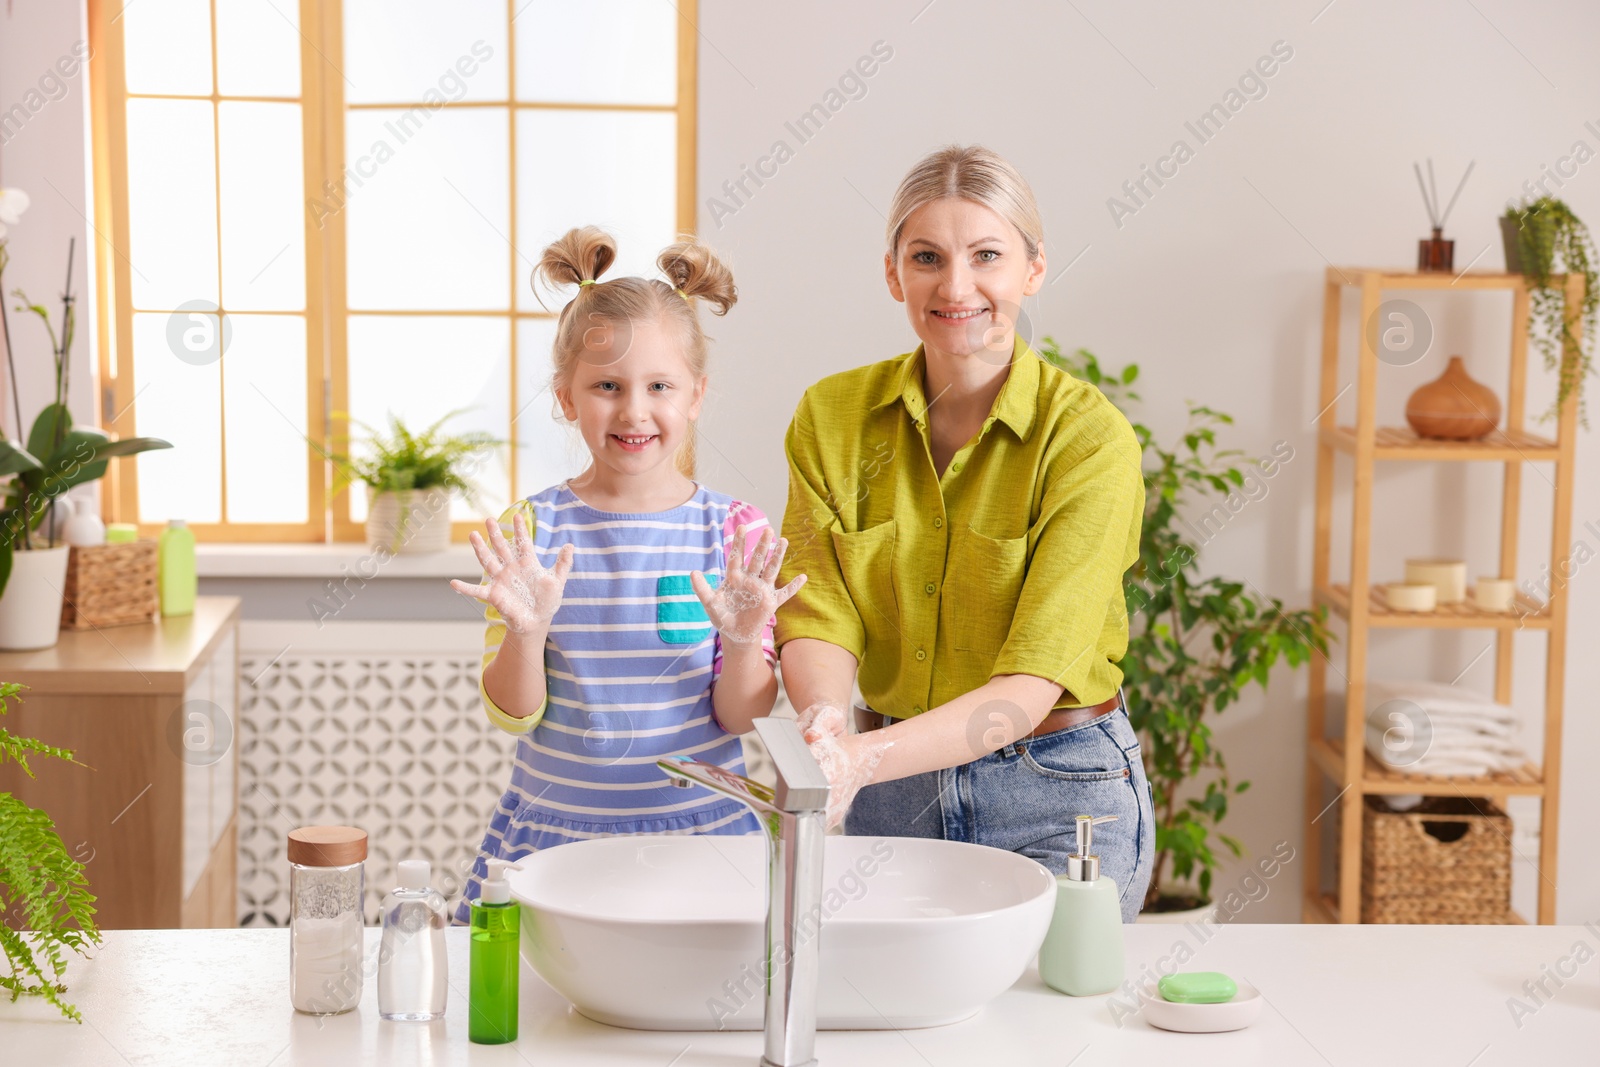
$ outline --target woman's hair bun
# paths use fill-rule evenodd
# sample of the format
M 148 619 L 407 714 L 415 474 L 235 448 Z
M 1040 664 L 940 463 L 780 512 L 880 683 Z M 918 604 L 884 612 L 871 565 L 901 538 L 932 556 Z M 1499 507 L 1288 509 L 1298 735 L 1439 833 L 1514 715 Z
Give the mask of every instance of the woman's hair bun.
M 545 248 L 534 270 L 535 281 L 541 278 L 550 285 L 575 285 L 583 281 L 596 280 L 616 261 L 617 246 L 614 238 L 596 226 L 584 226 L 572 229 Z
M 688 238 L 668 246 L 657 258 L 657 266 L 675 288 L 690 296 L 703 298 L 710 303 L 716 314 L 724 316 L 737 300 L 737 293 L 731 270 L 706 246 L 693 238 Z

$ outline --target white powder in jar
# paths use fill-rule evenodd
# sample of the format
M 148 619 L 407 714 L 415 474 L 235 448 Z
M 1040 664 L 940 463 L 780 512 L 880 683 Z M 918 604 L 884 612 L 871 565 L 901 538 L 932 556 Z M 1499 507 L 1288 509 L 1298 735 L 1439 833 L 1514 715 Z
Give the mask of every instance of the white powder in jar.
M 360 912 L 351 911 L 332 918 L 297 917 L 291 923 L 291 1001 L 296 1010 L 312 1013 L 333 1013 L 347 1011 L 357 1006 L 363 984 L 362 963 L 363 932 Z

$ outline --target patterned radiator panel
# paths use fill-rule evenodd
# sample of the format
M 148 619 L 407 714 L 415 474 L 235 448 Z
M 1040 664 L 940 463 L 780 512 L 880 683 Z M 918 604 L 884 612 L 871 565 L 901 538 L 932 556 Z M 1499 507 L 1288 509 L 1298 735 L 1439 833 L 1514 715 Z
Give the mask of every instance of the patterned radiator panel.
M 299 648 L 280 631 L 273 640 L 253 641 L 248 630 L 241 660 L 239 921 L 241 926 L 282 926 L 288 919 L 288 870 L 284 836 L 294 827 L 312 824 L 357 825 L 368 832 L 365 895 L 366 922 L 375 925 L 383 895 L 394 885 L 398 860 L 421 857 L 433 863 L 433 883 L 454 903 L 495 804 L 505 786 L 516 739 L 490 725 L 480 709 L 478 686 L 480 628 L 444 641 L 408 625 L 384 634 L 384 624 L 331 623 Z M 324 632 L 347 627 L 365 630 L 326 638 Z M 356 648 L 327 648 L 340 642 Z
M 239 797 L 239 925 L 282 926 L 288 921 L 286 835 L 293 827 L 315 824 L 355 824 L 368 832 L 365 892 L 366 922 L 376 925 L 381 899 L 396 882 L 396 863 L 403 858 L 424 858 L 433 864 L 433 882 L 454 906 L 492 811 L 508 780 L 516 738 L 491 726 L 481 710 L 478 688 L 482 628 L 473 624 L 332 622 L 325 625 L 247 622 L 242 626 Z M 748 772 L 755 779 L 772 782 L 770 764 L 750 733 L 745 739 Z

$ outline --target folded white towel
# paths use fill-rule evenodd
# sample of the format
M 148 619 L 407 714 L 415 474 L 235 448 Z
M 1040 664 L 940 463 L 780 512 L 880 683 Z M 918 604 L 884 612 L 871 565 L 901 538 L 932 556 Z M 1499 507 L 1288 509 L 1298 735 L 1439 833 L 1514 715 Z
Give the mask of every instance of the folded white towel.
M 1516 722 L 1517 718 L 1514 709 L 1479 693 L 1448 684 L 1415 680 L 1370 679 L 1366 688 L 1369 708 L 1391 700 L 1400 699 L 1413 701 L 1431 714 L 1451 714 L 1497 721 Z
M 1519 723 L 1447 712 L 1442 713 L 1405 701 L 1387 701 L 1370 709 L 1365 721 L 1370 725 L 1385 730 L 1396 729 L 1420 731 L 1427 730 L 1436 738 L 1479 739 L 1510 741 L 1519 733 Z
M 1377 724 L 1369 724 L 1365 732 L 1366 748 L 1379 763 L 1392 770 L 1403 774 L 1438 776 L 1480 776 L 1493 771 L 1508 771 L 1521 766 L 1527 761 L 1526 754 L 1515 746 L 1489 738 L 1477 740 L 1431 736 L 1426 729 L 1414 731 L 1408 726 L 1387 728 Z

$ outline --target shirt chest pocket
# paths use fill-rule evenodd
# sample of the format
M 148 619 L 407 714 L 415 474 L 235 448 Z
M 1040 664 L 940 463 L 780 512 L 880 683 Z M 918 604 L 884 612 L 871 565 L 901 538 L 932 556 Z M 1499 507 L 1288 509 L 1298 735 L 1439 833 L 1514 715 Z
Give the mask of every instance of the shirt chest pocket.
M 896 569 L 894 556 L 895 542 L 895 520 L 890 520 L 857 532 L 831 531 L 842 577 L 865 627 L 871 629 L 873 623 L 887 616 L 898 627 L 899 610 L 894 581 Z
M 711 636 L 712 627 L 704 607 L 695 593 L 689 574 L 662 575 L 657 579 L 656 618 L 657 633 L 661 642 L 669 644 L 696 644 Z M 705 576 L 708 585 L 715 589 L 720 583 L 720 575 L 708 572 Z
M 1027 562 L 1027 536 L 1002 539 L 992 538 L 967 526 L 957 530 L 951 542 L 946 568 L 943 604 L 945 611 L 945 624 L 950 627 L 954 648 L 997 656 L 1010 630 L 1026 574 Z

